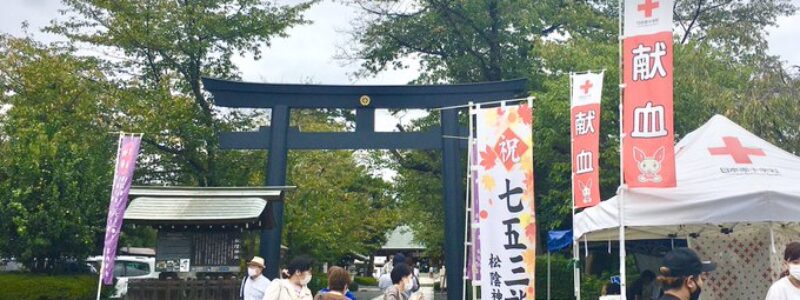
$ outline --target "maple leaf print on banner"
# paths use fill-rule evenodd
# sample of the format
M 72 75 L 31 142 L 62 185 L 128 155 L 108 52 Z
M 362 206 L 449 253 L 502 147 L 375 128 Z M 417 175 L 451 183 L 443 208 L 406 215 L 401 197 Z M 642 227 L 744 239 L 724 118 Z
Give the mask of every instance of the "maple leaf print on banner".
M 480 165 L 484 167 L 484 169 L 488 170 L 493 168 L 495 165 L 497 157 L 496 156 L 494 151 L 488 146 L 486 146 L 486 150 L 480 152 L 481 160 Z
M 520 117 L 520 118 L 524 124 L 530 125 L 532 122 L 532 110 L 527 104 L 523 104 L 519 106 L 518 113 Z

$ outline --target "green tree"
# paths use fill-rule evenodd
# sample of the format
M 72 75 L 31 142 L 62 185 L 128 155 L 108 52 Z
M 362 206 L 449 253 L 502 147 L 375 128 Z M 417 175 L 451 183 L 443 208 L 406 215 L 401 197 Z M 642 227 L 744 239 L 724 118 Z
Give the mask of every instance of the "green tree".
M 248 183 L 249 173 L 256 172 L 253 168 L 231 167 L 236 166 L 259 166 L 253 161 L 264 156 L 241 152 L 219 152 L 218 134 L 230 129 L 252 127 L 251 118 L 244 118 L 240 112 L 216 110 L 210 95 L 201 89 L 201 76 L 229 79 L 239 79 L 237 69 L 231 60 L 234 54 L 260 56 L 260 46 L 268 45 L 273 37 L 285 36 L 285 30 L 293 26 L 305 23 L 301 15 L 313 2 L 301 2 L 296 5 L 280 6 L 257 0 L 204 0 L 200 1 L 136 0 L 111 1 L 99 0 L 65 0 L 67 20 L 54 22 L 46 31 L 63 35 L 75 43 L 88 45 L 124 55 L 117 61 L 114 75 L 125 78 L 124 85 L 130 88 L 131 100 L 122 112 L 128 116 L 127 122 L 114 125 L 129 131 L 144 132 L 145 152 L 151 159 L 143 159 L 144 177 L 158 183 L 185 184 L 207 186 Z
M 116 102 L 113 91 L 115 87 L 109 84 L 99 63 L 91 59 L 76 58 L 69 49 L 48 48 L 27 39 L 4 37 L 0 38 L 0 105 L 5 111 L 0 118 L 0 245 L 0 256 L 13 255 L 35 272 L 51 271 L 54 263 L 66 257 L 84 258 L 95 250 L 98 239 L 102 240 L 102 233 L 110 190 L 111 175 L 116 146 L 115 136 L 109 133 L 108 119 Z M 44 260 L 50 263 L 46 269 Z
M 337 263 L 343 258 L 354 253 L 369 254 L 380 248 L 386 241 L 386 233 L 397 226 L 398 216 L 394 199 L 389 185 L 380 178 L 374 176 L 368 166 L 361 162 L 350 151 L 293 151 L 289 153 L 287 182 L 299 188 L 288 194 L 286 202 L 284 244 L 289 247 L 289 257 L 299 254 L 310 254 L 321 262 Z M 346 125 L 337 118 L 331 118 L 327 112 L 308 110 L 294 110 L 292 123 L 306 131 L 320 131 L 335 132 L 344 130 Z
M 571 211 L 568 76 L 570 72 L 605 69 L 601 145 L 601 192 L 604 198 L 613 196 L 619 183 L 618 62 L 617 1 L 450 1 L 420 0 L 408 5 L 394 5 L 390 1 L 356 2 L 363 7 L 364 16 L 353 34 L 355 47 L 341 56 L 346 59 L 357 59 L 362 63 L 359 75 L 369 76 L 390 68 L 407 68 L 402 59 L 418 58 L 421 74 L 416 82 L 447 83 L 511 79 L 517 77 L 530 77 L 530 90 L 537 98 L 534 102 L 534 153 L 537 208 L 541 231 L 568 226 Z M 677 26 L 675 46 L 675 129 L 677 138 L 699 126 L 715 113 L 722 113 L 778 145 L 797 145 L 796 127 L 790 125 L 797 120 L 797 75 L 786 71 L 777 59 L 766 54 L 766 27 L 774 26 L 778 17 L 793 14 L 797 8 L 788 1 L 727 1 L 677 0 L 675 9 Z M 438 156 L 404 153 L 390 156 L 400 173 L 399 184 L 407 194 L 427 194 L 431 188 L 409 183 L 430 180 L 439 173 Z M 444 230 L 438 222 L 430 222 L 414 228 L 426 232 Z M 431 116 L 421 123 L 432 121 L 436 116 Z M 433 211 L 441 211 L 441 204 Z
M 605 1 L 591 1 L 583 2 L 550 0 L 540 1 L 460 1 L 422 0 L 398 6 L 394 1 L 356 1 L 364 13 L 353 34 L 354 47 L 341 54 L 343 58 L 361 60 L 362 71 L 357 75 L 369 76 L 390 68 L 409 68 L 400 59 L 417 56 L 421 61 L 419 82 L 462 82 L 491 81 L 529 76 L 530 71 L 531 49 L 534 41 L 568 32 L 574 35 L 597 35 L 598 27 L 613 26 L 608 18 L 602 18 L 603 13 L 613 12 Z

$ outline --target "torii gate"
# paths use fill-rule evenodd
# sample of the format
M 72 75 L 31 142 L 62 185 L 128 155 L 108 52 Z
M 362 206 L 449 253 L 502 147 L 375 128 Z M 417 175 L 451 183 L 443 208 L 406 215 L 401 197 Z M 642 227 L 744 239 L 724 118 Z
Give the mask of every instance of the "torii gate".
M 439 85 L 364 86 L 248 83 L 207 78 L 203 78 L 204 88 L 213 94 L 216 105 L 233 108 L 268 108 L 272 109 L 270 126 L 255 132 L 233 132 L 220 134 L 220 145 L 221 149 L 268 149 L 266 186 L 285 186 L 288 149 L 307 150 L 340 149 L 441 149 L 444 153 L 442 159 L 444 192 L 445 232 L 454 233 L 463 232 L 465 224 L 465 203 L 462 173 L 460 169 L 460 148 L 466 148 L 466 141 L 452 137 L 468 135 L 468 129 L 458 127 L 458 109 L 441 109 L 441 126 L 422 132 L 374 132 L 375 109 L 428 109 L 458 106 L 467 106 L 469 102 L 480 103 L 513 98 L 524 94 L 527 79 L 466 84 Z M 356 110 L 356 132 L 301 132 L 295 127 L 289 127 L 291 108 L 334 108 Z M 447 271 L 448 300 L 462 299 L 462 281 L 464 274 L 464 234 L 445 234 L 445 264 Z M 278 275 L 278 266 L 283 219 L 283 202 L 271 202 L 275 225 L 272 230 L 262 230 L 260 252 L 267 262 L 265 275 L 272 279 Z

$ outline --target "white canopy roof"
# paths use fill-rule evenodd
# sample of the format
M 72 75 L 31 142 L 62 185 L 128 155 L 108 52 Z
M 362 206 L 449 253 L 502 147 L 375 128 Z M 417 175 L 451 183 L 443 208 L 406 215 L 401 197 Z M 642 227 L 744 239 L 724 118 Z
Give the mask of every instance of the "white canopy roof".
M 785 151 L 759 138 L 721 115 L 717 115 L 702 126 L 689 134 L 676 145 L 676 157 L 677 187 L 664 189 L 650 188 L 629 189 L 624 191 L 624 210 L 626 230 L 626 239 L 653 239 L 675 237 L 684 238 L 693 233 L 764 222 L 786 223 L 800 221 L 800 158 Z M 618 199 L 615 197 L 575 215 L 574 226 L 574 238 L 578 239 L 587 233 L 587 240 L 614 240 L 618 238 Z

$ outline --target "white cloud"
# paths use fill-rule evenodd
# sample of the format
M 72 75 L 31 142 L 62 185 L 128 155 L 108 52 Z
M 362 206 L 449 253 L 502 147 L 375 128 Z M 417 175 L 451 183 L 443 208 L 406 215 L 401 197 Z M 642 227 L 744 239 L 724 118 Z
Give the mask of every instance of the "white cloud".
M 797 50 L 800 45 L 800 18 L 800 14 L 796 13 L 792 16 L 782 17 L 777 21 L 777 26 L 768 29 L 769 36 L 768 37 L 769 47 L 770 53 L 778 55 L 784 60 L 785 60 L 791 65 L 800 65 L 800 51 Z M 793 0 L 793 2 L 796 6 L 800 6 L 800 0 Z
M 347 64 L 334 58 L 338 46 L 346 46 L 350 42 L 347 32 L 352 28 L 351 21 L 357 17 L 358 11 L 341 3 L 328 0 L 315 5 L 305 13 L 306 19 L 311 20 L 313 24 L 294 27 L 287 31 L 289 37 L 273 40 L 271 47 L 264 49 L 262 59 L 257 61 L 249 57 L 237 57 L 235 61 L 242 71 L 243 79 L 247 81 L 292 83 L 303 82 L 309 82 L 324 84 L 405 84 L 417 77 L 419 73 L 414 69 L 410 69 L 385 72 L 374 78 L 352 79 L 349 75 L 358 70 L 358 66 L 354 64 Z

